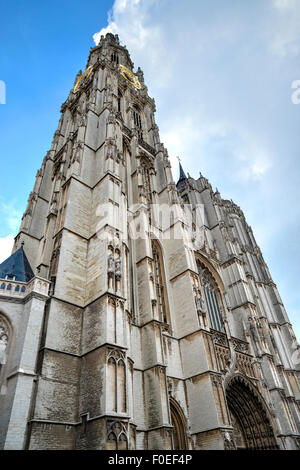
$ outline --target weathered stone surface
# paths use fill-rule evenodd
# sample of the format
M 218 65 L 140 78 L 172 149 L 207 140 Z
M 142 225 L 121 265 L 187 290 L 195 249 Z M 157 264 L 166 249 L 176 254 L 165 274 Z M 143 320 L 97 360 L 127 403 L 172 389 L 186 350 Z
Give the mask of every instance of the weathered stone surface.
M 90 53 L 87 65 L 92 67 L 90 76 L 74 93 L 74 87 L 61 109 L 62 115 L 50 149 L 42 163 L 16 239 L 14 250 L 18 249 L 22 242 L 35 276 L 29 283 L 19 282 L 10 272 L 0 283 L 0 447 L 6 449 L 199 449 L 296 449 L 299 444 L 299 364 L 296 340 L 286 312 L 252 232 L 240 208 L 213 190 L 208 180 L 201 175 L 197 180 L 185 176 L 182 167 L 178 186 L 174 183 L 167 151 L 161 142 L 154 117 L 155 103 L 148 95 L 140 68 L 136 75 L 141 81 L 141 90 L 137 90 L 120 73 L 119 63 L 131 70 L 133 66 L 126 48 L 120 45 L 117 35 L 108 33 Z

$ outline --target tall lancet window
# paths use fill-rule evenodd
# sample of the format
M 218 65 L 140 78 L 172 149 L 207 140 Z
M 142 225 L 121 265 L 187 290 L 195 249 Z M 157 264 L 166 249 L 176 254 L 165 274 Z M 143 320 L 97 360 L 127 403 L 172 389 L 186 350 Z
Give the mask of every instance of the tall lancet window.
M 206 266 L 205 266 L 199 261 L 197 261 L 197 266 L 201 284 L 203 288 L 205 300 L 206 305 L 209 317 L 211 328 L 220 331 L 224 330 L 222 317 L 221 312 L 221 296 L 220 291 L 216 282 L 214 278 Z
M 133 114 L 133 119 L 136 130 L 137 128 L 139 138 L 141 139 L 143 138 L 142 131 L 142 122 L 141 118 L 140 111 L 139 107 L 136 105 L 134 105 Z
M 120 90 L 118 90 L 118 112 L 122 114 L 122 94 Z
M 119 64 L 119 58 L 117 54 L 116 53 L 112 53 L 111 56 L 111 62 L 113 62 L 117 64 Z
M 153 273 L 155 286 L 157 305 L 158 313 L 160 320 L 164 322 L 164 323 L 168 323 L 168 308 L 166 288 L 164 271 L 161 250 L 157 242 L 154 239 L 152 242 L 153 266 Z
M 151 204 L 152 202 L 152 193 L 151 180 L 150 171 L 151 169 L 149 164 L 143 157 L 141 160 L 142 173 L 143 181 L 143 189 L 145 193 L 145 196 L 147 200 L 147 203 Z
M 126 378 L 125 354 L 123 351 L 116 349 L 110 349 L 107 366 L 107 386 L 108 410 L 119 413 L 126 413 L 127 406 L 127 402 L 126 393 L 127 395 Z

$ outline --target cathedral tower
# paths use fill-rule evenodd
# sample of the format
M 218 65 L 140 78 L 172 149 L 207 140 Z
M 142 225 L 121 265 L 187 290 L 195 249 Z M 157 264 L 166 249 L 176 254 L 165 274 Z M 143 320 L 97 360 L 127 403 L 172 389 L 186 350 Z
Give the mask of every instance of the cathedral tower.
M 90 52 L 85 72 L 79 72 L 67 100 L 61 107 L 61 118 L 51 146 L 37 174 L 11 257 L 0 265 L 0 349 L 1 374 L 0 417 L 0 442 L 3 449 L 295 449 L 299 444 L 299 383 L 297 377 L 300 362 L 295 336 L 278 292 L 241 209 L 231 201 L 223 200 L 202 175 L 196 180 L 186 176 L 181 166 L 177 186 L 173 180 L 168 153 L 161 141 L 154 117 L 155 102 L 148 94 L 141 68 L 133 74 L 133 65 L 126 47 L 120 45 L 118 36 L 108 33 Z

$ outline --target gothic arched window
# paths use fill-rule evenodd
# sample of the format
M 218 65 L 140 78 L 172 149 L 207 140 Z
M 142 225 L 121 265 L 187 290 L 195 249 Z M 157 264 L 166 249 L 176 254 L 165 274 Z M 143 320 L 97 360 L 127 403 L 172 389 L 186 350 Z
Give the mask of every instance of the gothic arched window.
M 124 355 L 121 351 L 117 350 L 110 350 L 109 355 L 107 366 L 107 371 L 108 379 L 107 384 L 108 388 L 107 392 L 108 400 L 108 409 L 115 412 L 122 413 L 126 413 L 127 404 L 126 395 L 126 368 L 125 363 L 123 359 Z
M 165 281 L 165 277 L 162 257 L 161 250 L 157 242 L 154 239 L 152 242 L 153 266 L 153 273 L 156 295 L 158 313 L 159 319 L 165 323 L 168 323 L 168 309 L 166 288 Z
M 122 94 L 120 90 L 118 90 L 118 112 L 122 114 Z
M 142 122 L 141 118 L 140 111 L 139 107 L 136 105 L 134 105 L 133 114 L 133 119 L 136 130 L 137 128 L 139 138 L 142 139 Z
M 219 331 L 223 331 L 223 322 L 221 312 L 221 296 L 220 291 L 216 282 L 214 278 L 211 273 L 206 266 L 199 261 L 197 261 L 197 266 L 201 284 L 203 288 L 206 306 L 208 311 L 211 328 Z
M 151 204 L 152 202 L 152 195 L 151 178 L 150 173 L 151 169 L 149 163 L 143 158 L 141 158 L 142 175 L 143 179 L 143 187 L 147 201 L 147 203 Z
M 184 450 L 188 448 L 187 442 L 186 431 L 186 421 L 183 413 L 180 407 L 176 401 L 172 398 L 170 401 L 171 420 L 173 427 L 173 450 Z
M 108 450 L 128 450 L 128 434 L 127 423 L 120 421 L 112 421 L 108 420 L 107 423 L 108 434 L 106 448 Z
M 108 398 L 108 407 L 110 411 L 114 411 L 117 412 L 117 396 L 116 392 L 117 386 L 117 365 L 115 359 L 111 356 L 108 361 L 108 385 L 109 389 Z
M 112 53 L 111 56 L 111 62 L 113 62 L 117 64 L 119 64 L 119 58 L 117 54 L 116 53 Z

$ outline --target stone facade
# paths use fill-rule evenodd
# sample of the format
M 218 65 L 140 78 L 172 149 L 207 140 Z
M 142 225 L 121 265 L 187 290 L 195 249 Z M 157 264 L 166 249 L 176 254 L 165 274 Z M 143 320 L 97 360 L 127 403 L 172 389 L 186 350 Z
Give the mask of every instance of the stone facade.
M 132 70 L 133 64 L 126 48 L 119 44 L 118 36 L 107 34 L 90 52 L 85 77 L 80 70 L 68 98 L 61 108 L 61 118 L 50 149 L 42 163 L 16 238 L 14 252 L 23 244 L 35 277 L 16 290 L 17 281 L 0 280 L 0 351 L 1 357 L 0 442 L 3 449 L 165 449 L 296 449 L 300 446 L 299 423 L 299 355 L 295 336 L 278 292 L 241 209 L 231 201 L 223 200 L 202 175 L 196 180 L 181 172 L 178 184 L 174 183 L 167 151 L 161 142 L 154 118 L 155 102 L 148 95 L 142 71 L 137 71 L 140 87 L 135 87 L 121 72 L 120 64 Z

